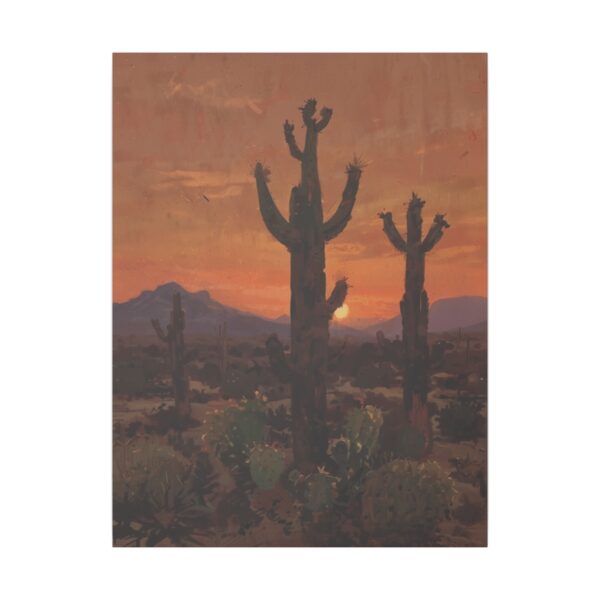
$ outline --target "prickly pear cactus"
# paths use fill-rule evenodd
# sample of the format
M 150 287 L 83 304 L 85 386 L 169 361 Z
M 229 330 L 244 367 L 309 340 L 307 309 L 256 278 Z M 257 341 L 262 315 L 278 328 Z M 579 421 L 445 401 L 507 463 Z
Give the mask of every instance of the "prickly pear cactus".
M 344 426 L 344 437 L 349 440 L 351 451 L 366 458 L 370 458 L 376 447 L 380 431 L 383 421 L 382 413 L 378 408 L 368 405 L 360 409 L 353 409 L 347 414 Z
M 229 407 L 221 411 L 216 411 L 208 416 L 207 420 L 208 428 L 207 438 L 221 461 L 228 466 L 238 466 L 248 459 L 251 449 L 255 444 L 264 442 L 267 434 L 267 416 L 263 403 L 256 399 L 242 400 L 238 406 Z
M 372 533 L 391 534 L 403 543 L 414 545 L 425 543 L 432 538 L 439 523 L 448 512 L 455 492 L 452 481 L 435 461 L 421 463 L 401 459 L 397 459 L 367 474 L 362 502 L 363 523 L 366 530 Z
M 285 458 L 283 452 L 267 445 L 262 444 L 256 446 L 250 451 L 249 462 L 251 476 L 253 481 L 260 489 L 269 490 L 274 488 L 282 474 L 285 467 Z
M 320 512 L 332 508 L 336 494 L 336 490 L 337 482 L 336 478 L 325 472 L 319 471 L 308 476 L 305 481 L 306 485 L 305 492 L 305 496 L 306 500 L 304 506 L 309 510 L 313 512 Z

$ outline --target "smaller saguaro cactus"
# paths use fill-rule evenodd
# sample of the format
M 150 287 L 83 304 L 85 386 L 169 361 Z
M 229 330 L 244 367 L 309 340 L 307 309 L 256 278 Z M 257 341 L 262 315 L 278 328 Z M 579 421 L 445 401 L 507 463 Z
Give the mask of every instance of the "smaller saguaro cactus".
M 429 351 L 427 338 L 428 328 L 429 304 L 427 293 L 424 289 L 425 267 L 425 255 L 441 240 L 445 228 L 449 227 L 442 214 L 436 214 L 427 235 L 422 239 L 422 220 L 421 213 L 424 202 L 413 192 L 407 211 L 407 240 L 404 239 L 395 226 L 391 212 L 382 212 L 378 215 L 384 222 L 383 230 L 394 247 L 406 255 L 405 292 L 400 304 L 402 319 L 402 340 L 404 364 L 403 396 L 405 410 L 411 422 L 424 436 L 428 448 L 431 444 L 431 427 L 427 410 L 427 399 L 429 384 Z
M 222 325 L 219 325 L 218 331 L 219 343 L 220 363 L 222 379 L 224 382 L 227 374 L 228 366 L 228 350 L 227 327 L 227 323 L 225 320 Z
M 170 320 L 165 334 L 158 319 L 151 319 L 152 325 L 159 339 L 168 345 L 170 363 L 175 399 L 175 405 L 177 413 L 181 416 L 188 416 L 190 413 L 190 406 L 188 390 L 188 382 L 185 372 L 185 365 L 189 358 L 186 354 L 183 333 L 185 325 L 185 315 L 181 305 L 181 297 L 180 293 L 173 293 L 173 308 L 171 312 Z

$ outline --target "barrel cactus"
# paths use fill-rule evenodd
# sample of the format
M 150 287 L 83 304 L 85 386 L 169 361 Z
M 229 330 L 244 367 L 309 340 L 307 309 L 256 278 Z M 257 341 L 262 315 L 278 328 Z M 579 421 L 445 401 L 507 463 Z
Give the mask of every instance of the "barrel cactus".
M 249 460 L 250 472 L 253 481 L 260 489 L 267 490 L 273 489 L 277 483 L 283 472 L 285 467 L 285 458 L 283 452 L 271 446 L 265 444 L 261 444 L 255 446 L 250 452 Z
M 414 545 L 425 544 L 431 541 L 439 523 L 448 513 L 455 491 L 451 480 L 436 462 L 430 461 L 423 463 L 401 459 L 397 459 L 369 473 L 366 478 L 362 504 L 363 525 L 369 533 L 393 536 L 394 542 L 404 545 Z

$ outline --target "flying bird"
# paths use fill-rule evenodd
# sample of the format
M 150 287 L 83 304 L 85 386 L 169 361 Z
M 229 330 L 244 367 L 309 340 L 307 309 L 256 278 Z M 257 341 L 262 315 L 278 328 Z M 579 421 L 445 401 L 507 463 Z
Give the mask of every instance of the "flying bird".
M 210 202 L 209 198 L 204 194 L 203 193 L 203 198 L 208 202 Z

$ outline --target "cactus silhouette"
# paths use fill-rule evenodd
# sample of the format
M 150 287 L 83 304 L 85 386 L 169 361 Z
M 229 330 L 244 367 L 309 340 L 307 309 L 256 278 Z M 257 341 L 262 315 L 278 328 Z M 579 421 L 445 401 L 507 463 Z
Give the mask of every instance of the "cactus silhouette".
M 259 162 L 256 166 L 255 175 L 261 215 L 268 230 L 291 254 L 291 362 L 286 357 L 281 343 L 274 334 L 267 342 L 267 350 L 273 370 L 282 378 L 292 383 L 292 430 L 294 458 L 300 469 L 306 470 L 324 458 L 327 448 L 326 409 L 326 383 L 329 322 L 337 308 L 343 305 L 348 289 L 347 281 L 343 279 L 337 282 L 330 297 L 326 300 L 325 244 L 341 233 L 351 218 L 363 166 L 356 159 L 346 167 L 347 180 L 340 204 L 331 218 L 324 222 L 317 162 L 317 143 L 319 134 L 327 127 L 333 112 L 330 108 L 321 108 L 319 119 L 315 118 L 317 100 L 309 99 L 300 109 L 306 132 L 304 148 L 300 149 L 295 139 L 294 125 L 286 121 L 283 128 L 285 139 L 292 157 L 301 162 L 301 179 L 299 185 L 293 187 L 290 196 L 289 220 L 285 219 L 275 204 L 268 188 L 270 170 Z
M 430 422 L 427 410 L 427 399 L 429 384 L 429 352 L 427 339 L 429 304 L 427 293 L 424 289 L 425 265 L 425 255 L 441 240 L 445 228 L 449 227 L 442 214 L 437 214 L 426 236 L 422 239 L 422 220 L 421 213 L 424 202 L 413 192 L 407 211 L 407 240 L 404 239 L 395 226 L 391 212 L 382 212 L 378 215 L 383 221 L 383 229 L 392 245 L 406 256 L 405 285 L 405 292 L 400 305 L 403 326 L 402 339 L 404 366 L 403 389 L 404 407 L 412 425 L 422 433 L 425 439 L 426 447 L 430 448 L 432 439 Z
M 185 317 L 184 312 L 181 307 L 181 294 L 176 292 L 173 296 L 173 307 L 171 313 L 170 321 L 167 327 L 167 333 L 165 334 L 158 320 L 154 319 L 150 321 L 159 339 L 168 345 L 169 356 L 175 399 L 175 405 L 177 413 L 181 416 L 188 416 L 190 413 L 190 407 L 188 391 L 188 383 L 185 373 L 185 365 L 192 357 L 191 353 L 186 355 L 183 335 L 183 331 L 185 326 Z

